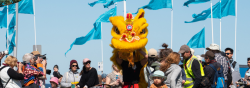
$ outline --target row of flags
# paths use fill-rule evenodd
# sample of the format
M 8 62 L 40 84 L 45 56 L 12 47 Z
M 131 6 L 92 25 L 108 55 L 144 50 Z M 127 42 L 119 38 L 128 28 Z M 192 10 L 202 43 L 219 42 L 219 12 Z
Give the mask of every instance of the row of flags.
M 15 29 L 16 23 L 16 6 L 15 4 L 11 4 L 9 5 L 4 7 L 2 11 L 0 11 L 0 28 L 7 28 L 7 26 L 9 27 L 8 28 L 6 32 L 6 48 L 8 48 L 9 52 L 10 55 L 12 53 L 14 48 L 16 45 L 15 41 L 16 33 Z M 18 13 L 27 14 L 34 14 L 33 7 L 33 0 L 23 0 L 19 2 L 18 3 Z M 11 14 L 13 14 L 13 16 L 9 24 L 10 25 L 7 25 L 7 22 L 8 16 L 6 16 Z M 11 37 L 9 41 L 8 37 Z M 8 12 L 7 14 L 7 10 L 8 8 Z M 12 34 L 12 38 L 11 36 Z
M 76 39 L 70 46 L 70 49 L 64 54 L 66 55 L 68 51 L 72 49 L 73 45 L 82 45 L 86 43 L 87 41 L 97 39 L 101 39 L 100 22 L 109 22 L 108 19 L 110 16 L 114 16 L 116 15 L 116 11 L 117 10 L 113 10 L 114 8 L 110 10 L 101 15 L 98 19 L 105 19 L 108 21 L 101 21 L 97 22 L 97 20 L 94 24 L 94 27 L 86 36 L 77 38 Z M 222 0 L 221 3 L 219 2 L 212 7 L 213 18 L 220 18 L 225 17 L 230 15 L 235 16 L 235 0 Z M 157 10 L 165 8 L 172 8 L 172 0 L 150 0 L 149 4 L 146 5 L 139 8 L 138 9 L 143 8 L 141 9 Z M 205 28 L 203 28 L 200 32 L 196 34 L 191 38 L 187 44 L 190 48 L 205 48 Z M 192 23 L 205 20 L 208 18 L 211 18 L 211 8 L 208 9 L 203 11 L 199 14 L 198 15 L 194 14 L 193 15 L 193 20 L 191 21 L 185 21 L 185 23 Z M 98 0 L 91 3 L 87 3 L 92 7 L 97 4 L 103 4 L 104 8 L 107 8 L 117 2 L 124 1 L 126 0 Z M 189 0 L 184 3 L 185 4 L 183 5 L 188 7 L 189 4 L 195 4 L 204 3 L 209 1 L 211 0 Z M 138 10 L 136 13 L 132 13 L 134 14 L 138 13 Z M 114 13 L 115 13 L 115 14 L 111 14 Z

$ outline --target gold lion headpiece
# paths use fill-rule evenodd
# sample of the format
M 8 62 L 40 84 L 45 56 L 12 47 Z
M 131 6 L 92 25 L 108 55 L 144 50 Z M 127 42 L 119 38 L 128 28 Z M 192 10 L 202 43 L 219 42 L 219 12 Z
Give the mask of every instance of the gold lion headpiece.
M 111 39 L 112 47 L 113 47 L 120 50 L 129 50 L 133 51 L 137 49 L 140 49 L 146 46 L 148 39 L 146 38 L 148 33 L 148 31 L 147 26 L 148 28 L 148 23 L 146 23 L 146 19 L 144 17 L 144 10 L 142 9 L 140 9 L 137 15 L 133 18 L 133 15 L 130 13 L 129 12 L 126 16 L 126 20 L 125 21 L 123 16 L 120 16 L 110 17 L 110 22 L 112 23 L 113 27 L 111 31 L 111 35 L 113 36 L 112 41 Z

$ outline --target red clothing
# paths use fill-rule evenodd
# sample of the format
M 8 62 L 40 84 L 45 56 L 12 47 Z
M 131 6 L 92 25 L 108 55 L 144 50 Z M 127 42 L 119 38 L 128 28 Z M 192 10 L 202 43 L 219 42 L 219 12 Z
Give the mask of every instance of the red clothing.
M 130 88 L 139 88 L 139 85 L 137 84 L 133 84 L 135 85 L 130 85 Z M 129 88 L 129 85 L 123 85 L 122 88 Z

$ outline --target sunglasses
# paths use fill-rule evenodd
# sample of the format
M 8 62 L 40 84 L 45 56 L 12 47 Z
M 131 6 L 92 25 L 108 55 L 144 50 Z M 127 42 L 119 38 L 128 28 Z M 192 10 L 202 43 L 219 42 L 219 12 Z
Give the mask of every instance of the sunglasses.
M 224 53 L 227 55 L 232 54 L 230 53 Z
M 91 61 L 88 61 L 82 64 L 88 64 L 89 63 L 90 65 Z
M 78 65 L 72 65 L 72 67 L 78 67 Z

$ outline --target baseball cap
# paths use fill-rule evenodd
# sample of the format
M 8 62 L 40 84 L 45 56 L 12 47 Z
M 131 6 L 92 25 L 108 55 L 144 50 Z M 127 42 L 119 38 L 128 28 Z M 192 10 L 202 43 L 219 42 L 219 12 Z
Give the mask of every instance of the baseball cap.
M 214 57 L 215 56 L 213 52 L 212 51 L 208 51 L 204 54 L 200 56 L 203 57 L 207 57 L 205 56 Z
M 185 45 L 182 45 L 178 53 L 182 53 L 190 51 L 190 50 L 189 46 Z
M 210 46 L 205 49 L 210 50 L 216 50 L 220 51 L 220 49 L 219 45 L 215 44 L 210 44 Z
M 154 48 L 150 48 L 152 49 L 149 49 L 148 54 L 149 56 L 147 57 L 157 57 L 157 52 Z

